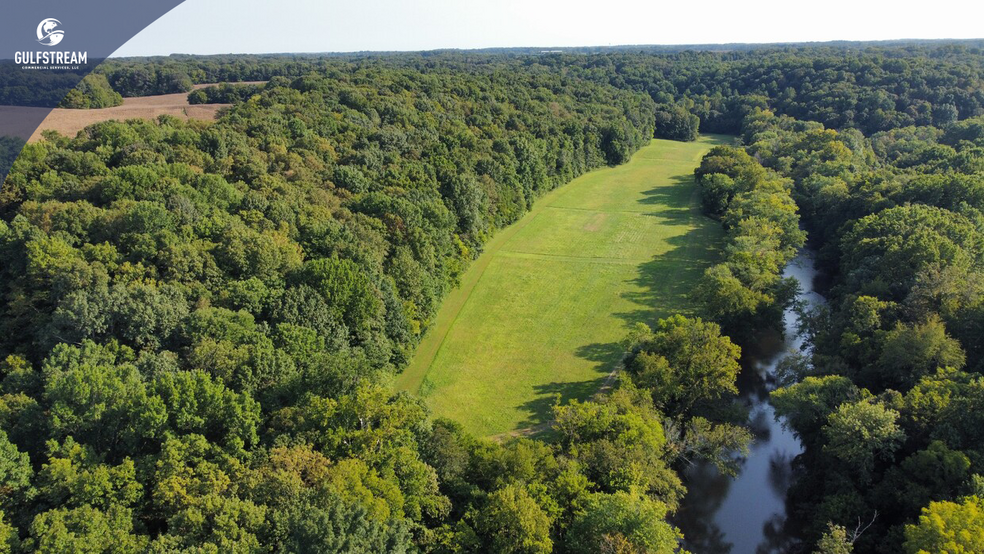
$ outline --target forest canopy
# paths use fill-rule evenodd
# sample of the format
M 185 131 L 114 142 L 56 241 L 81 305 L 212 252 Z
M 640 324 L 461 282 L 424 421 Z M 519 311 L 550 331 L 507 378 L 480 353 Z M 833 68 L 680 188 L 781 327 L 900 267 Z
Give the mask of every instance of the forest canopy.
M 172 118 L 100 122 L 71 137 L 53 135 L 23 148 L 0 192 L 0 550 L 57 552 L 677 552 L 681 533 L 670 522 L 686 490 L 679 471 L 696 460 L 708 460 L 727 475 L 752 438 L 732 407 L 742 345 L 753 332 L 776 326 L 796 292 L 781 270 L 806 242 L 816 249 L 830 281 L 827 306 L 806 314 L 809 357 L 773 395 L 774 407 L 805 445 L 788 506 L 802 528 L 804 552 L 975 551 L 983 494 L 984 292 L 984 56 L 978 45 L 956 43 L 865 47 L 795 47 L 709 52 L 432 53 L 355 56 L 184 56 L 106 61 L 76 89 L 46 99 L 79 109 L 118 105 L 123 97 L 190 92 L 189 101 L 233 104 L 213 123 Z M 695 172 L 701 205 L 727 232 L 721 259 L 693 288 L 700 317 L 669 316 L 626 337 L 624 371 L 608 395 L 555 406 L 548 436 L 494 442 L 469 435 L 456 422 L 430 418 L 420 399 L 387 388 L 391 376 L 405 367 L 447 293 L 494 233 L 518 219 L 545 193 L 596 167 L 621 164 L 653 137 L 692 141 L 701 132 L 736 134 L 736 144 L 712 149 Z M 27 84 L 0 86 L 0 104 L 16 97 Z M 191 92 L 193 84 L 268 81 L 262 85 L 224 85 Z M 1 139 L 0 152 L 17 152 L 23 143 Z

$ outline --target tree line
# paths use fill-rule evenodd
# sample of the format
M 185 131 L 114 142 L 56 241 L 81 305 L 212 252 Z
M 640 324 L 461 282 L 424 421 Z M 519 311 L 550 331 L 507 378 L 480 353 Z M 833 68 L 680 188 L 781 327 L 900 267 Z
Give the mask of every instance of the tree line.
M 944 127 L 953 122 L 981 115 L 984 108 L 979 41 L 926 42 L 922 43 L 846 44 L 822 46 L 763 46 L 722 51 L 712 49 L 669 52 L 659 48 L 612 48 L 584 54 L 576 48 L 553 54 L 503 51 L 450 52 L 446 51 L 398 54 L 203 56 L 178 55 L 152 58 L 109 59 L 97 67 L 96 74 L 105 76 L 113 91 L 125 97 L 189 92 L 193 84 L 268 80 L 277 76 L 296 77 L 311 71 L 331 75 L 378 64 L 418 70 L 440 67 L 465 71 L 508 69 L 512 71 L 561 71 L 567 76 L 645 93 L 661 106 L 659 130 L 669 138 L 688 140 L 698 122 L 684 112 L 698 117 L 704 132 L 739 134 L 744 117 L 754 108 L 769 108 L 782 115 L 823 123 L 827 128 L 857 128 L 868 134 L 911 125 Z M 0 87 L 0 104 L 5 93 L 14 92 L 15 84 Z

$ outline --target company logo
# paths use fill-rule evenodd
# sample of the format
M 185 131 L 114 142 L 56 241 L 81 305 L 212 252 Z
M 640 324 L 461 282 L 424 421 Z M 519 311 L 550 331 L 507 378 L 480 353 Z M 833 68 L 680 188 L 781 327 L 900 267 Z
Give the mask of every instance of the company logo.
M 60 43 L 64 37 L 64 31 L 59 29 L 61 22 L 53 18 L 48 18 L 41 21 L 37 28 L 37 32 L 38 42 L 46 46 L 54 46 Z
M 14 53 L 14 60 L 22 69 L 43 70 L 76 70 L 88 63 L 88 53 L 84 51 L 69 51 L 47 50 L 45 51 L 19 51 Z M 66 32 L 60 28 L 62 24 L 57 18 L 46 18 L 39 23 L 36 31 L 38 43 L 50 47 L 54 47 L 63 41 Z

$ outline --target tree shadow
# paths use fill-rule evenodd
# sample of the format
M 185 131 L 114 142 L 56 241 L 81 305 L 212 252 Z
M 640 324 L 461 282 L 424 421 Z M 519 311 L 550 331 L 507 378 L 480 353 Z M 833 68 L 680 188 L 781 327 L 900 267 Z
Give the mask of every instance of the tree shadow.
M 663 186 L 655 187 L 643 193 L 644 197 L 639 203 L 649 205 L 659 205 L 668 207 L 666 211 L 673 212 L 683 209 L 689 216 L 690 212 L 693 190 L 695 185 L 694 176 L 690 175 L 678 175 L 670 178 L 671 186 Z
M 579 347 L 576 351 L 576 355 L 580 358 L 599 363 L 605 366 L 610 366 L 619 361 L 624 352 L 620 343 L 594 343 Z M 599 371 L 610 372 L 610 369 L 599 368 Z
M 527 428 L 531 430 L 530 436 L 542 437 L 550 434 L 550 429 L 544 425 L 552 420 L 552 410 L 555 405 L 567 405 L 573 400 L 585 400 L 598 392 L 608 378 L 607 374 L 594 379 L 575 382 L 555 382 L 534 386 L 536 397 L 520 407 L 530 415 L 520 424 L 520 428 Z
M 720 233 L 707 227 L 712 222 L 708 219 L 708 223 L 699 223 L 688 233 L 670 238 L 666 242 L 671 246 L 670 250 L 638 266 L 637 274 L 630 282 L 636 287 L 637 291 L 625 293 L 624 297 L 639 307 L 631 311 L 615 314 L 628 324 L 645 323 L 651 326 L 657 319 L 677 313 L 692 311 L 691 296 L 694 287 L 709 264 L 707 260 L 713 259 L 718 251 Z M 690 220 L 699 216 L 690 215 Z

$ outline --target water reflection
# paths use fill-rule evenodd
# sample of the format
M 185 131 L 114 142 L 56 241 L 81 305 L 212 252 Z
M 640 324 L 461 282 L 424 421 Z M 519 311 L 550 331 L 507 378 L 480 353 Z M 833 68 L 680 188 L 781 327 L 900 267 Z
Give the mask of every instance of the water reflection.
M 756 444 L 767 443 L 771 440 L 773 419 L 771 414 L 761 406 L 757 406 L 751 414 L 747 424 L 754 437 Z
M 715 514 L 719 512 L 732 484 L 732 479 L 719 473 L 713 465 L 701 464 L 692 467 L 685 474 L 689 490 L 679 515 L 686 518 L 686 524 L 683 519 L 676 522 L 684 531 L 687 541 L 687 549 L 694 553 L 709 554 L 730 554 L 733 545 L 725 539 L 724 531 L 717 524 Z
M 762 530 L 763 534 L 763 541 L 756 547 L 755 554 L 767 554 L 791 552 L 798 544 L 794 536 L 787 527 L 787 521 L 784 515 L 776 514 L 765 523 Z
M 738 476 L 733 479 L 720 474 L 712 464 L 699 464 L 683 472 L 689 491 L 674 521 L 686 535 L 685 548 L 696 554 L 767 554 L 788 552 L 795 548 L 796 539 L 785 514 L 785 498 L 793 479 L 792 460 L 803 451 L 800 441 L 776 420 L 772 406 L 768 401 L 769 392 L 776 387 L 775 371 L 777 364 L 792 353 L 799 352 L 802 342 L 796 333 L 799 324 L 797 313 L 791 309 L 784 314 L 785 333 L 764 333 L 755 344 L 745 349 L 738 381 L 739 399 L 749 410 L 748 426 L 755 437 L 748 456 L 740 466 Z M 812 289 L 815 272 L 812 255 L 805 251 L 788 265 L 783 275 L 797 278 L 802 292 L 797 299 L 810 305 L 823 301 Z
M 785 495 L 792 483 L 792 474 L 793 476 L 792 463 L 793 457 L 784 452 L 774 452 L 769 460 L 770 468 L 768 482 L 774 494 L 779 495 Z

